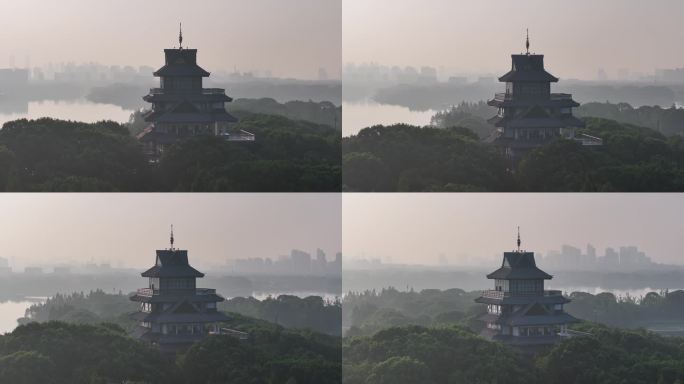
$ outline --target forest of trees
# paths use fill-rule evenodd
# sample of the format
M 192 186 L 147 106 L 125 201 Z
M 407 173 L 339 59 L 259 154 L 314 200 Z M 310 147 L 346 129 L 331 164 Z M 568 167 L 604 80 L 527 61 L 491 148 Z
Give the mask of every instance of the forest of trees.
M 641 330 L 624 330 L 588 323 L 576 325 L 579 330 L 589 333 L 589 336 L 572 338 L 533 355 L 523 354 L 499 343 L 487 341 L 465 327 L 450 325 L 430 327 L 417 326 L 389 327 L 370 336 L 348 337 L 343 341 L 343 384 L 469 384 L 473 383 L 526 384 L 582 384 L 586 383 L 619 384 L 681 384 L 684 379 L 684 339 L 679 337 L 664 337 Z
M 244 113 L 238 127 L 255 133 L 258 138 L 255 142 L 245 143 L 228 142 L 214 136 L 202 136 L 179 142 L 164 153 L 158 165 L 148 164 L 137 141 L 126 126 L 114 122 L 84 123 L 50 119 L 28 120 L 23 119 L 6 123 L 0 131 L 0 191 L 176 191 L 180 192 L 193 191 L 339 191 L 341 176 L 340 132 L 331 126 L 292 120 L 279 116 Z
M 108 294 L 99 290 L 84 294 L 55 295 L 44 303 L 31 306 L 14 332 L 0 336 L 0 383 L 98 383 L 121 382 L 170 383 L 264 383 L 292 384 L 341 383 L 340 327 L 341 309 L 339 302 L 326 303 L 319 297 L 298 298 L 293 296 L 281 296 L 264 300 L 234 298 L 220 304 L 220 310 L 227 311 L 229 319 L 223 326 L 249 333 L 249 339 L 243 342 L 228 336 L 211 336 L 176 356 L 164 354 L 133 339 L 127 335 L 137 324 L 128 317 L 138 306 L 122 294 Z M 331 330 L 331 318 L 337 318 L 337 331 Z M 270 321 L 277 312 L 277 323 Z
M 175 356 L 161 353 L 157 350 L 127 336 L 124 329 L 114 324 L 78 324 L 62 322 L 31 323 L 17 327 L 13 332 L 0 336 L 0 383 L 27 384 L 42 383 L 46 384 L 138 383 L 189 383 L 206 384 L 213 383 L 298 384 L 341 383 L 340 338 L 306 331 L 286 330 L 276 325 L 242 317 L 229 326 L 249 333 L 249 340 L 243 341 L 227 336 L 210 336 Z
M 684 138 L 678 135 L 666 136 L 651 129 L 600 118 L 585 118 L 586 128 L 579 132 L 603 138 L 604 145 L 600 147 L 585 147 L 574 141 L 559 139 L 528 153 L 511 171 L 510 164 L 495 147 L 479 140 L 477 134 L 464 127 L 448 128 L 419 127 L 406 125 L 376 126 L 363 129 L 357 135 L 343 138 L 343 189 L 349 191 L 525 191 L 548 192 L 639 191 L 684 191 Z
M 483 325 L 476 319 L 485 312 L 485 307 L 473 301 L 480 295 L 480 291 L 466 291 L 456 288 L 444 290 L 432 289 L 400 291 L 390 287 L 377 291 L 351 292 L 344 297 L 343 325 L 346 330 L 345 336 L 371 335 L 376 332 L 387 327 L 408 325 L 435 326 L 443 324 L 456 324 L 478 331 Z M 664 290 L 660 292 L 651 292 L 639 297 L 627 296 L 617 296 L 609 292 L 594 294 L 583 292 L 567 292 L 567 296 L 573 301 L 565 305 L 565 311 L 578 318 L 612 326 L 629 329 L 657 327 L 671 325 L 680 326 L 684 317 L 684 291 L 680 290 L 670 291 Z M 662 333 L 683 334 L 682 330 Z
M 341 328 L 342 309 L 340 301 L 327 302 L 318 296 L 311 296 L 304 298 L 291 295 L 280 295 L 276 297 L 268 297 L 262 300 L 251 297 L 235 297 L 218 304 L 221 311 L 236 313 L 268 321 L 288 328 L 299 329 L 308 329 L 322 333 L 341 336 Z
M 341 335 L 341 303 L 337 301 L 327 302 L 318 296 L 300 297 L 289 295 L 279 295 L 261 300 L 251 297 L 235 297 L 219 303 L 218 309 L 227 313 L 231 316 L 239 315 L 266 321 L 290 329 L 308 330 L 337 336 Z M 126 330 L 131 330 L 137 324 L 129 318 L 130 314 L 138 310 L 138 303 L 129 300 L 129 296 L 121 293 L 115 294 L 106 293 L 101 290 L 95 290 L 88 293 L 79 292 L 68 294 L 55 294 L 44 302 L 32 305 L 27 309 L 24 317 L 18 320 L 22 324 L 34 322 L 62 321 L 81 324 L 113 323 Z

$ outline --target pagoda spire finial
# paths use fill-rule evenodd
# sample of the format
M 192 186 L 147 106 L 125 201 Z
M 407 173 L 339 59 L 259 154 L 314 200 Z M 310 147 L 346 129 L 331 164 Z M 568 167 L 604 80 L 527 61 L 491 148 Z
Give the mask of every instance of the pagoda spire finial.
M 182 32 L 182 22 L 179 22 L 179 49 L 182 49 L 182 43 L 183 39 Z
M 529 49 L 530 45 L 529 38 L 529 29 L 526 29 L 526 54 L 529 55 Z
M 521 241 L 520 234 L 520 230 L 518 225 L 517 245 L 517 251 L 520 252 Z
M 173 224 L 171 225 L 170 240 L 170 250 L 174 250 L 174 239 L 173 228 Z

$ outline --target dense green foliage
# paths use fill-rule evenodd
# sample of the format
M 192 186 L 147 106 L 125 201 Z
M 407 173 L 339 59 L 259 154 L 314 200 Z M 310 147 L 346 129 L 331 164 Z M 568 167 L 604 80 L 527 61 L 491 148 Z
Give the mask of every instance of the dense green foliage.
M 468 292 L 456 288 L 444 290 L 430 289 L 400 291 L 390 287 L 379 291 L 351 292 L 344 297 L 343 325 L 346 330 L 345 336 L 369 335 L 387 327 L 410 325 L 433 326 L 444 324 L 456 324 L 465 326 L 478 331 L 483 324 L 475 319 L 486 311 L 483 305 L 475 303 L 474 299 L 480 295 L 479 291 Z M 684 336 L 681 325 L 684 318 L 684 290 L 669 291 L 665 290 L 661 292 L 652 292 L 640 297 L 616 296 L 608 291 L 594 295 L 586 292 L 571 292 L 568 296 L 572 301 L 565 305 L 565 310 L 574 317 L 621 328 L 635 329 L 641 327 L 658 330 L 660 334 L 679 335 Z
M 663 337 L 644 331 L 629 331 L 589 324 L 580 324 L 577 328 L 585 332 L 589 332 L 592 336 L 575 338 L 565 341 L 544 354 L 537 357 L 536 362 L 540 372 L 540 382 L 554 384 L 594 383 L 617 384 L 627 383 L 640 384 L 656 383 L 661 384 L 680 384 L 684 378 L 684 339 L 679 337 Z
M 479 325 L 473 320 L 484 311 L 483 306 L 476 304 L 473 300 L 479 296 L 479 292 L 467 292 L 457 288 L 445 290 L 427 289 L 417 292 L 412 290 L 406 291 L 399 291 L 391 287 L 377 291 L 367 291 L 359 293 L 351 292 L 344 297 L 343 305 L 345 309 L 343 323 L 347 329 L 345 336 L 370 335 L 386 327 L 409 325 L 433 326 L 441 324 L 459 324 L 474 327 Z
M 340 338 L 318 334 L 306 331 L 285 331 L 279 327 L 250 326 L 250 341 L 242 343 L 233 338 L 226 336 L 210 337 L 194 345 L 178 360 L 184 383 L 264 383 L 332 384 L 341 382 L 341 361 Z
M 501 344 L 487 341 L 466 329 L 454 326 L 438 327 L 405 326 L 388 328 L 380 331 L 371 336 L 346 338 L 343 343 L 343 384 L 408 384 L 421 383 L 425 384 L 520 383 L 535 383 L 535 374 L 527 359 Z
M 53 384 L 104 383 L 114 381 L 121 382 L 127 380 L 159 383 L 172 381 L 174 370 L 169 368 L 169 364 L 159 353 L 128 337 L 123 329 L 114 325 L 82 325 L 54 322 L 48 323 L 33 323 L 20 326 L 13 332 L 0 337 L 0 383 L 44 383 Z
M 656 326 L 660 328 L 666 324 L 680 325 L 684 315 L 684 290 L 675 290 L 677 291 L 650 292 L 642 297 L 633 297 L 629 296 L 617 297 L 608 291 L 594 295 L 583 292 L 572 292 L 569 297 L 573 301 L 566 305 L 566 310 L 574 316 L 604 324 L 626 328 L 631 328 L 643 326 Z M 671 332 L 681 334 L 681 332 Z
M 341 332 L 341 303 L 337 301 L 328 303 L 318 296 L 310 296 L 305 298 L 289 295 L 280 295 L 276 297 L 268 297 L 262 301 L 251 297 L 245 298 L 239 297 L 233 298 L 219 304 L 219 309 L 223 311 L 232 312 L 268 321 L 288 328 L 301 329 L 309 329 L 321 333 L 340 336 Z
M 148 175 L 146 161 L 135 139 L 129 136 L 128 131 L 124 126 L 113 122 L 101 122 L 93 124 L 65 121 L 44 118 L 37 120 L 22 119 L 5 123 L 0 132 L 0 190 L 9 191 L 117 191 L 146 190 L 145 182 Z
M 673 106 L 669 108 L 662 108 L 659 106 L 642 106 L 638 108 L 633 108 L 629 103 L 622 103 L 614 104 L 606 102 L 604 103 L 592 102 L 586 103 L 575 109 L 575 114 L 580 117 L 595 117 L 613 120 L 622 123 L 645 127 L 655 130 L 665 135 L 684 135 L 684 109 Z
M 138 306 L 135 302 L 131 301 L 127 295 L 120 294 L 108 294 L 99 289 L 88 293 L 57 294 L 49 298 L 43 303 L 31 305 L 26 311 L 24 318 L 19 319 L 19 323 L 59 321 L 80 324 L 114 323 L 125 329 L 131 329 L 136 323 L 129 318 L 130 313 L 136 311 Z
M 240 116 L 240 121 L 235 127 L 254 133 L 258 139 L 254 142 L 229 142 L 213 136 L 196 137 L 175 144 L 162 156 L 159 167 L 164 190 L 179 191 L 209 191 L 213 192 L 228 191 L 292 192 L 297 191 L 339 191 L 341 175 L 340 162 L 340 133 L 330 127 L 299 121 L 294 121 L 280 116 L 244 114 Z
M 348 191 L 501 191 L 513 189 L 512 178 L 506 169 L 506 161 L 495 148 L 480 142 L 474 132 L 461 128 L 438 129 L 429 127 L 423 128 L 402 124 L 390 126 L 376 126 L 363 129 L 355 136 L 343 138 L 343 186 Z
M 218 310 L 229 312 L 232 317 L 238 316 L 239 321 L 232 325 L 238 326 L 244 323 L 244 319 L 252 319 L 265 320 L 259 324 L 272 323 L 290 329 L 310 330 L 316 332 L 339 336 L 341 332 L 341 305 L 339 301 L 327 302 L 317 295 L 304 298 L 290 295 L 281 295 L 260 300 L 252 297 L 235 297 L 219 303 Z M 19 319 L 19 323 L 59 321 L 82 324 L 114 323 L 127 330 L 133 329 L 136 324 L 128 315 L 138 310 L 138 303 L 131 301 L 128 295 L 120 294 L 108 294 L 99 289 L 88 293 L 57 294 L 42 303 L 34 304 L 27 309 L 24 317 Z
M 203 136 L 182 141 L 168 149 L 157 166 L 148 164 L 137 141 L 129 135 L 125 126 L 112 122 L 101 122 L 90 124 L 49 119 L 29 120 L 18 120 L 6 123 L 0 131 L 0 191 L 260 191 L 340 191 L 341 159 L 339 130 L 328 126 L 271 115 L 243 114 L 237 127 L 256 134 L 258 141 L 249 143 L 228 142 L 213 136 Z
M 323 125 L 327 125 L 341 130 L 342 109 L 329 102 L 299 101 L 290 101 L 283 103 L 279 103 L 275 100 L 271 98 L 261 98 L 259 99 L 237 99 L 230 103 L 226 104 L 227 111 L 233 114 L 248 113 L 282 116 L 292 120 L 301 120 Z
M 228 336 L 210 336 L 176 356 L 163 353 L 127 336 L 123 328 L 110 324 L 91 325 L 57 322 L 35 323 L 19 326 L 14 332 L 0 336 L 0 383 L 39 383 L 53 384 L 129 382 L 152 383 L 190 383 L 207 384 L 214 383 L 297 384 L 337 383 L 341 381 L 341 354 L 339 338 L 306 331 L 289 331 L 273 324 L 235 315 L 227 326 L 249 332 L 249 339 L 243 342 Z
M 484 139 L 491 135 L 496 128 L 486 121 L 497 113 L 496 108 L 489 106 L 483 101 L 475 103 L 463 102 L 446 110 L 437 112 L 431 119 L 430 125 L 438 128 L 461 127 L 467 128 L 474 132 L 482 139 Z
M 345 338 L 343 345 L 343 380 L 344 384 L 369 383 L 427 383 L 442 384 L 463 383 L 582 384 L 586 383 L 619 384 L 680 384 L 684 378 L 684 339 L 677 337 L 663 337 L 644 331 L 629 331 L 584 323 L 577 326 L 579 330 L 589 333 L 589 336 L 571 338 L 551 347 L 537 351 L 534 355 L 513 350 L 499 343 L 487 341 L 466 329 L 452 326 L 429 327 L 411 326 L 387 328 L 371 336 Z
M 651 129 L 598 118 L 585 118 L 587 127 L 579 132 L 602 138 L 604 145 L 599 147 L 587 147 L 571 140 L 556 140 L 532 151 L 522 158 L 514 170 L 493 146 L 470 139 L 474 133 L 464 128 L 435 129 L 400 125 L 387 127 L 375 126 L 361 130 L 358 135 L 343 139 L 343 188 L 352 191 L 446 191 L 453 190 L 570 192 L 579 191 L 684 191 L 684 140 L 679 136 L 667 137 Z

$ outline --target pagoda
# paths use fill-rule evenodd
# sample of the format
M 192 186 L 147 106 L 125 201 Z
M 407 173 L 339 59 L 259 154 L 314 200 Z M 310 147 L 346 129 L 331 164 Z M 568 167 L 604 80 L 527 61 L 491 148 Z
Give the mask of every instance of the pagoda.
M 518 230 L 517 251 L 504 253 L 501 267 L 486 277 L 495 281 L 494 290 L 486 290 L 474 301 L 487 305 L 487 313 L 480 318 L 486 325 L 481 335 L 493 340 L 516 346 L 539 346 L 552 344 L 571 336 L 572 332 L 568 332 L 567 325 L 579 321 L 564 311 L 564 305 L 571 301 L 558 290 L 544 290 L 544 281 L 552 279 L 551 275 L 547 274 L 536 266 L 534 253 L 520 250 L 520 235 Z
M 139 325 L 133 333 L 137 338 L 166 350 L 174 350 L 200 340 L 210 334 L 221 333 L 217 323 L 228 321 L 228 317 L 217 310 L 217 303 L 224 301 L 223 297 L 217 294 L 215 289 L 196 288 L 196 279 L 205 275 L 189 265 L 187 251 L 174 248 L 173 227 L 170 238 L 170 248 L 156 251 L 155 265 L 141 274 L 149 280 L 149 286 L 138 290 L 130 299 L 140 303 L 139 311 L 132 315 L 133 319 L 139 321 Z
M 236 129 L 232 125 L 239 121 L 225 110 L 225 103 L 233 100 L 220 88 L 203 88 L 203 79 L 211 74 L 197 64 L 197 50 L 182 47 L 183 38 L 181 29 L 179 33 L 179 48 L 165 49 L 165 65 L 152 74 L 160 79 L 160 88 L 151 88 L 149 94 L 142 99 L 152 104 L 152 108 L 144 117 L 145 121 L 150 123 L 137 137 L 143 145 L 145 154 L 154 162 L 159 159 L 165 148 L 183 138 L 204 134 L 218 136 L 230 141 L 255 141 L 255 136 L 251 133 Z
M 559 79 L 546 71 L 544 67 L 544 55 L 530 54 L 529 33 L 526 39 L 526 53 L 512 55 L 512 66 L 510 71 L 499 78 L 500 82 L 506 83 L 505 93 L 496 93 L 494 99 L 488 101 L 488 105 L 498 107 L 498 114 L 487 121 L 497 128 L 495 132 L 488 140 L 503 148 L 507 157 L 513 160 L 517 160 L 528 151 L 560 138 L 580 141 L 584 145 L 601 145 L 601 139 L 586 135 L 576 135 L 576 129 L 585 127 L 584 122 L 573 116 L 571 109 L 580 105 L 572 99 L 572 94 L 562 93 L 551 93 L 551 83 L 556 83 Z

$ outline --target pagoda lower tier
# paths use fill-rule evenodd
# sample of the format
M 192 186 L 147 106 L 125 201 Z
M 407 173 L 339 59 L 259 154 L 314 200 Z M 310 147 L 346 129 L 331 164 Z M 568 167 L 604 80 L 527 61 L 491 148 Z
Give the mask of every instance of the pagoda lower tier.
M 144 288 L 138 290 L 130 299 L 140 303 L 140 311 L 133 314 L 131 318 L 138 321 L 139 325 L 134 333 L 134 336 L 153 345 L 157 345 L 164 349 L 175 349 L 181 345 L 196 342 L 211 334 L 220 332 L 218 324 L 230 320 L 228 316 L 218 311 L 216 303 L 225 300 L 220 295 L 216 294 L 214 289 L 198 288 L 191 290 L 184 289 L 174 290 L 167 290 L 162 293 L 149 288 Z
M 527 296 L 515 295 L 509 295 L 505 292 L 490 290 L 483 292 L 481 297 L 476 299 L 477 303 L 487 304 L 487 313 L 479 318 L 485 325 L 482 335 L 492 340 L 503 342 L 507 344 L 520 346 L 553 344 L 571 335 L 566 326 L 579 320 L 563 311 L 563 305 L 570 302 L 560 291 L 552 290 L 543 291 L 542 295 Z

